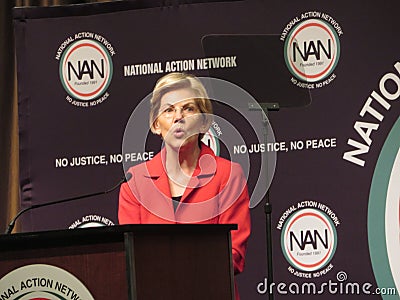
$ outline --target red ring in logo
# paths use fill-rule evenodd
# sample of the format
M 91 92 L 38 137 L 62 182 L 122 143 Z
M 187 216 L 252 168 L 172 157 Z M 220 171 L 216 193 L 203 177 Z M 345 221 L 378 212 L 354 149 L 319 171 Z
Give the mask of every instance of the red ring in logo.
M 290 63 L 293 69 L 299 74 L 307 78 L 312 78 L 312 79 L 320 77 L 330 69 L 332 65 L 335 60 L 335 57 L 333 56 L 330 63 L 329 64 L 323 71 L 317 74 L 312 75 L 308 75 L 305 73 L 300 71 L 294 64 L 290 59 Z M 302 30 L 308 27 L 314 26 L 319 27 L 326 31 L 333 41 L 335 41 L 334 37 L 328 29 L 322 25 L 317 23 L 310 23 L 300 27 L 293 35 L 291 39 L 289 44 L 292 45 L 293 41 L 298 33 Z
M 319 261 L 315 263 L 311 264 L 308 264 L 302 263 L 295 259 L 295 257 L 288 250 L 287 252 L 291 259 L 297 264 L 305 268 L 312 268 L 317 266 L 323 262 L 328 258 L 331 253 L 332 249 L 332 244 L 331 244 L 328 250 L 326 255 Z M 314 213 L 308 212 L 306 213 L 300 214 L 299 216 L 295 217 L 289 226 L 287 232 L 289 232 L 294 223 L 299 219 L 306 216 L 311 216 L 316 217 L 319 219 L 330 229 L 330 227 L 326 220 L 319 215 Z M 333 236 L 333 234 L 331 230 L 330 231 L 331 236 Z
M 85 97 L 89 97 L 99 93 L 107 82 L 107 78 L 105 78 L 102 84 L 101 84 L 99 88 L 92 92 L 88 93 L 83 93 L 79 92 L 71 86 L 69 82 L 65 80 L 66 83 L 72 92 L 80 96 Z M 64 61 L 64 68 L 66 68 L 66 63 L 71 54 L 76 50 L 82 47 L 91 47 L 97 50 L 103 57 L 107 62 L 107 58 L 106 57 L 99 47 L 96 46 L 88 43 L 84 43 L 79 45 L 78 45 L 71 49 Z

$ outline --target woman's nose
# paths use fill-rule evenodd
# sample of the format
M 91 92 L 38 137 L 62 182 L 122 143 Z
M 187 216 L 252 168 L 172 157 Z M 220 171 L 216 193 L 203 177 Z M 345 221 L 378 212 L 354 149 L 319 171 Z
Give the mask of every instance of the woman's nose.
M 183 118 L 182 109 L 180 108 L 175 108 L 175 112 L 174 117 L 175 121 L 181 120 Z

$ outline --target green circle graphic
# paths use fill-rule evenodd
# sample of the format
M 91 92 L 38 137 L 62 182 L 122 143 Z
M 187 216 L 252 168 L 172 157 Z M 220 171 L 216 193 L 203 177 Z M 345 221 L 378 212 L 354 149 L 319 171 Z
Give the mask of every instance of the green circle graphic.
M 368 240 L 371 262 L 378 287 L 383 288 L 392 288 L 396 287 L 391 271 L 389 260 L 387 253 L 385 223 L 386 225 L 385 214 L 387 197 L 390 175 L 394 165 L 395 159 L 400 147 L 400 117 L 399 117 L 390 132 L 383 146 L 378 159 L 372 179 L 368 208 Z M 382 299 L 399 299 L 399 295 L 382 295 Z

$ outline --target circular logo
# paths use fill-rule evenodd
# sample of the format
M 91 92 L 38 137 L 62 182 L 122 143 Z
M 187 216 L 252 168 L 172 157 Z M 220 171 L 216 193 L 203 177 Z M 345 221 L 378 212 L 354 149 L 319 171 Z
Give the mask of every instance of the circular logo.
M 299 79 L 306 82 L 316 82 L 322 80 L 332 73 L 337 64 L 340 54 L 340 45 L 338 36 L 335 30 L 325 21 L 318 19 L 308 19 L 294 27 L 288 36 L 285 43 L 284 52 L 285 60 L 288 68 L 293 75 Z
M 202 142 L 211 148 L 215 154 L 215 155 L 219 156 L 220 154 L 220 149 L 219 140 L 215 131 L 213 128 L 210 128 L 204 135 L 202 139 Z M 212 123 L 215 124 L 215 123 L 216 122 Z
M 90 214 L 92 215 L 86 215 L 74 221 L 69 227 L 69 229 L 80 228 L 98 227 L 107 226 L 111 226 L 115 225 L 114 222 L 107 218 L 103 216 L 96 215 Z
M 2 299 L 15 300 L 28 300 L 39 299 L 48 300 L 71 299 L 79 299 L 94 300 L 94 298 L 84 285 L 75 276 L 60 268 L 51 265 L 39 264 L 34 264 L 21 267 L 12 271 L 4 276 L 0 281 L 0 289 Z
M 400 288 L 400 259 L 398 254 L 400 250 L 400 187 L 399 183 L 400 173 L 400 142 L 399 138 L 400 132 L 400 118 L 398 118 L 387 137 L 380 154 L 374 171 L 369 198 L 368 211 L 368 237 L 369 247 L 372 265 L 377 283 L 379 287 L 393 287 Z M 392 299 L 390 295 L 383 295 L 382 299 Z
M 294 213 L 287 221 L 281 235 L 281 246 L 286 259 L 294 267 L 301 270 L 311 272 L 323 268 L 331 259 L 336 249 L 337 239 L 336 230 L 333 223 L 328 216 L 319 210 L 311 208 L 306 208 Z
M 66 49 L 61 58 L 59 68 L 60 78 L 64 88 L 70 96 L 80 100 L 87 101 L 97 98 L 104 94 L 110 83 L 113 72 L 113 67 L 111 57 L 106 48 L 99 42 L 95 40 L 83 39 L 73 43 Z

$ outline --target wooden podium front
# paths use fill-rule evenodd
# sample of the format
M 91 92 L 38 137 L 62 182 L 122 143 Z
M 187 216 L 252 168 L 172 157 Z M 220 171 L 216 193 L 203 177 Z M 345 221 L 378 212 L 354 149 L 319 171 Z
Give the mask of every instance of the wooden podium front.
M 234 299 L 233 276 L 230 231 L 236 229 L 237 225 L 213 225 L 209 224 L 199 225 L 129 225 L 28 233 L 22 233 L 0 236 L 0 278 L 20 267 L 37 264 L 44 264 L 58 267 L 70 273 L 80 280 L 96 300 L 109 299 L 134 299 L 143 300 L 162 299 L 187 300 L 192 299 L 211 300 Z

